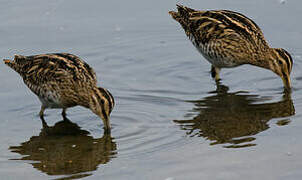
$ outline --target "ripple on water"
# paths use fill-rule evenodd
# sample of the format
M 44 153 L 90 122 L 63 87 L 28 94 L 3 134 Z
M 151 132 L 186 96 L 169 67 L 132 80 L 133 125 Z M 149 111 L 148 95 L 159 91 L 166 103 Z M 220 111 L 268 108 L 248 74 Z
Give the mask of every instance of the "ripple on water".
M 119 114 L 115 116 L 115 120 L 117 124 L 113 132 L 114 134 L 118 134 L 115 137 L 117 141 L 121 146 L 119 146 L 119 156 L 124 157 L 140 156 L 145 154 L 170 148 L 186 142 L 180 136 L 175 133 L 175 128 L 167 112 L 171 111 L 169 108 L 176 106 L 180 101 L 176 99 L 149 95 L 130 95 L 132 96 L 122 97 L 119 98 L 121 102 L 128 102 L 121 105 L 120 109 Z M 161 111 L 157 113 L 153 113 L 157 111 L 159 106 L 161 107 Z
M 301 114 L 291 117 L 302 108 L 301 79 L 301 49 L 295 49 L 292 78 L 293 90 L 292 97 L 283 97 L 282 81 L 271 72 L 250 66 L 226 70 L 222 70 L 222 83 L 228 86 L 215 89 L 215 83 L 210 76 L 210 65 L 195 49 L 187 39 L 181 27 L 168 15 L 167 11 L 175 8 L 175 4 L 167 1 L 140 1 L 132 2 L 120 1 L 119 8 L 114 1 L 88 3 L 83 1 L 74 1 L 73 6 L 67 1 L 54 1 L 50 4 L 33 2 L 9 1 L 0 5 L 3 13 L 2 44 L 1 53 L 6 57 L 11 57 L 12 53 L 28 54 L 63 51 L 77 54 L 95 69 L 101 86 L 109 89 L 116 98 L 116 105 L 111 117 L 113 128 L 111 136 L 103 135 L 102 121 L 88 110 L 81 108 L 73 108 L 67 111 L 72 123 L 61 122 L 60 110 L 46 110 L 46 121 L 54 126 L 45 127 L 41 130 L 38 114 L 40 106 L 37 97 L 27 96 L 29 92 L 16 74 L 4 66 L 0 66 L 3 87 L 1 97 L 2 104 L 1 153 L 4 158 L 0 158 L 6 168 L 0 171 L 7 177 L 16 174 L 18 178 L 36 179 L 41 177 L 50 178 L 75 179 L 90 176 L 90 179 L 121 179 L 145 177 L 152 179 L 201 179 L 211 179 L 219 177 L 232 177 L 232 179 L 242 179 L 241 176 L 252 176 L 259 179 L 266 177 L 278 177 L 290 174 L 293 179 L 300 176 L 299 159 L 293 151 L 291 160 L 282 156 L 282 151 L 293 148 L 298 149 L 301 145 L 298 140 L 291 142 L 292 138 L 300 139 L 299 130 Z M 268 38 L 278 47 L 278 43 L 288 43 L 288 37 L 292 46 L 299 46 L 301 37 L 299 25 L 296 20 L 299 8 L 293 1 L 285 6 L 270 8 L 271 2 L 262 1 L 262 15 L 257 2 L 247 1 L 217 2 L 212 0 L 195 6 L 214 7 L 225 6 L 256 14 L 256 19 L 268 12 L 274 16 L 282 7 L 283 16 L 294 28 L 290 31 L 281 31 L 289 36 L 280 36 L 280 30 L 275 31 L 272 27 L 280 27 L 279 18 L 264 18 L 260 24 L 267 24 L 265 32 L 272 33 Z M 256 146 L 255 150 L 228 151 L 218 147 L 235 148 Z M 289 124 L 288 128 L 283 128 L 282 137 L 277 135 L 282 131 L 271 132 L 266 130 Z M 275 169 L 281 171 L 272 175 Z M 7 159 L 12 159 L 8 164 Z M 147 154 L 146 158 L 141 157 Z

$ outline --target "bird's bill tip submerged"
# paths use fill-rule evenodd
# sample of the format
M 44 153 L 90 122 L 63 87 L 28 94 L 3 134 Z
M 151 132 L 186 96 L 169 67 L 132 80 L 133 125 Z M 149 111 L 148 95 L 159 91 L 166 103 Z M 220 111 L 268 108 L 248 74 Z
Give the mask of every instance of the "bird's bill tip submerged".
M 290 90 L 291 88 L 291 83 L 290 76 L 284 76 L 286 77 L 281 77 L 284 85 L 284 87 L 286 90 Z
M 111 129 L 110 118 L 109 117 L 106 119 L 102 118 L 104 126 L 104 133 L 109 134 L 111 133 Z
M 102 111 L 98 111 L 96 112 L 92 111 L 101 119 L 102 119 L 105 132 L 106 133 L 110 133 L 111 127 L 110 121 L 110 117 L 105 115 L 105 117 Z
M 101 119 L 102 119 L 103 124 L 104 128 L 103 126 L 105 132 L 103 133 L 110 133 L 111 127 L 110 121 L 110 117 L 105 115 L 105 117 L 102 111 L 91 111 L 94 113 Z

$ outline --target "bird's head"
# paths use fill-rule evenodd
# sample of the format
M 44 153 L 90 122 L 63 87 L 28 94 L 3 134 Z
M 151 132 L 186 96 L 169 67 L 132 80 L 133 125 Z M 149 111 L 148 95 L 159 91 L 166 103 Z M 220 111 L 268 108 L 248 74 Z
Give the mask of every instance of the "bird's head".
M 280 76 L 283 81 L 284 85 L 284 86 L 286 89 L 290 89 L 291 85 L 290 74 L 292 69 L 293 63 L 293 61 L 291 55 L 285 50 L 281 48 L 272 48 L 271 51 L 272 52 L 270 58 L 270 69 L 275 73 Z
M 108 90 L 104 88 L 99 87 L 93 90 L 93 94 L 91 96 L 90 102 L 89 104 L 91 111 L 97 115 L 103 120 L 105 132 L 110 132 L 111 127 L 110 122 L 110 115 L 114 107 L 115 103 L 114 99 L 112 95 Z

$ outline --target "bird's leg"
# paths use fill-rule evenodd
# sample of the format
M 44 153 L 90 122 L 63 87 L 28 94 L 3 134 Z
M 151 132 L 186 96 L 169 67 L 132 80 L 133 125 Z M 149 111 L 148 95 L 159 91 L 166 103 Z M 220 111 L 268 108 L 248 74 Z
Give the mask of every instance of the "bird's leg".
M 212 65 L 211 68 L 211 75 L 213 79 L 214 77 L 216 81 L 219 81 L 220 79 L 219 72 L 220 74 L 220 68 L 216 67 Z
M 44 121 L 44 112 L 46 108 L 42 103 L 41 108 L 39 114 L 39 115 L 42 121 L 43 119 Z
M 44 119 L 44 112 L 46 108 L 45 106 L 41 105 L 41 109 L 39 113 L 40 118 L 42 122 L 43 128 L 47 128 L 48 126 Z
M 44 128 L 48 128 L 49 127 L 43 117 L 41 119 L 43 127 Z
M 63 118 L 64 120 L 67 119 L 66 116 L 66 108 L 63 108 L 62 113 Z

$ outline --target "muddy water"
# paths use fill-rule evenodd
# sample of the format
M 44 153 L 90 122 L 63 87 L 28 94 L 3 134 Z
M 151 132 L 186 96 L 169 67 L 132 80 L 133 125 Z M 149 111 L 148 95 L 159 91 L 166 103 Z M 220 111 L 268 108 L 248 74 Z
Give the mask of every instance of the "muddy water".
M 17 1 L 3 1 L 0 8 L 1 12 L 0 51 L 3 58 L 8 58 L 16 54 L 26 55 L 55 52 L 68 52 L 80 56 L 95 69 L 101 86 L 110 89 L 117 103 L 111 117 L 113 128 L 111 135 L 103 135 L 102 121 L 88 110 L 80 107 L 69 109 L 67 113 L 69 120 L 64 122 L 58 110 L 46 110 L 46 124 L 42 124 L 38 116 L 40 105 L 39 101 L 27 88 L 17 74 L 4 65 L 0 66 L 1 87 L 0 92 L 0 145 L 0 176 L 5 179 L 58 179 L 62 178 L 115 179 L 247 179 L 299 179 L 302 174 L 300 170 L 302 166 L 301 151 L 302 143 L 300 130 L 302 126 L 300 111 L 302 107 L 301 83 L 302 37 L 300 19 L 300 1 L 253 1 L 236 0 L 229 2 L 220 0 L 192 1 L 182 3 L 197 9 L 228 9 L 238 11 L 252 18 L 262 29 L 266 38 L 273 47 L 281 47 L 288 50 L 293 56 L 294 64 L 292 75 L 293 93 L 287 94 L 283 93 L 282 82 L 277 76 L 266 70 L 250 66 L 245 66 L 223 70 L 221 83 L 216 85 L 209 75 L 210 66 L 198 53 L 187 39 L 179 24 L 172 20 L 167 12 L 175 8 L 176 1 L 114 1 L 110 2 L 57 0 L 46 2 L 29 0 L 25 2 Z

